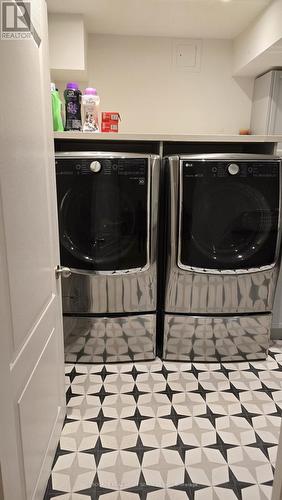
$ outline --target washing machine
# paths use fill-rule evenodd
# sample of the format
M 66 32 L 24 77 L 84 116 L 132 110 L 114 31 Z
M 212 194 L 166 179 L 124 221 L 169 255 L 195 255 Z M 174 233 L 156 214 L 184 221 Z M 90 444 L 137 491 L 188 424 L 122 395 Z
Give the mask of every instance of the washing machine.
M 66 360 L 70 362 L 111 362 L 145 360 L 154 359 L 156 351 L 156 305 L 157 273 L 156 258 L 159 176 L 159 157 L 142 154 L 94 152 L 66 152 L 56 154 L 56 170 L 61 266 L 65 267 L 62 274 L 62 293 Z
M 234 361 L 264 359 L 268 352 L 273 303 L 279 267 L 280 244 L 281 166 L 279 157 L 264 155 L 236 154 L 204 154 L 202 155 L 176 156 L 166 159 L 167 193 L 166 277 L 164 295 L 164 332 L 163 355 L 166 360 L 200 361 Z

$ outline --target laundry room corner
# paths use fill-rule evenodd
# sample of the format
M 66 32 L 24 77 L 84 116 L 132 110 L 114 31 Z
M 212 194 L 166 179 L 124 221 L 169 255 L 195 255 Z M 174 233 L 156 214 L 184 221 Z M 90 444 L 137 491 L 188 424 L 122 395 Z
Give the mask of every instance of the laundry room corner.
M 282 500 L 282 147 L 282 0 L 77 0 L 1 0 L 0 5 L 1 113 L 0 200 L 0 396 L 0 500 L 246 500 Z

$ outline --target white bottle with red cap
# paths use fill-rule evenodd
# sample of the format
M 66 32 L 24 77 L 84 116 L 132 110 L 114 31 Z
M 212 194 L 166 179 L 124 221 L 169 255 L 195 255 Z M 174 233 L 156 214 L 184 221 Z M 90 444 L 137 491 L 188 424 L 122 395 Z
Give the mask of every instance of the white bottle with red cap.
M 83 121 L 82 132 L 100 132 L 99 126 L 98 115 L 98 108 L 100 101 L 100 99 L 95 88 L 87 87 L 82 96 L 82 117 Z

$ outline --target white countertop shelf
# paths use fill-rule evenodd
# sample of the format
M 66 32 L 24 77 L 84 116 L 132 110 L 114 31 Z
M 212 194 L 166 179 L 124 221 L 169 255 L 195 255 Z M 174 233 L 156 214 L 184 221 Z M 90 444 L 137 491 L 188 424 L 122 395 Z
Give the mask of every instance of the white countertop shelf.
M 209 135 L 169 134 L 139 134 L 131 133 L 127 134 L 121 133 L 107 133 L 75 132 L 70 131 L 66 132 L 54 132 L 54 139 L 79 140 L 90 140 L 99 141 L 103 140 L 120 141 L 135 141 L 178 142 L 245 142 L 249 143 L 254 142 L 254 143 L 259 142 L 277 143 L 282 142 L 282 135 L 231 135 L 217 134 Z

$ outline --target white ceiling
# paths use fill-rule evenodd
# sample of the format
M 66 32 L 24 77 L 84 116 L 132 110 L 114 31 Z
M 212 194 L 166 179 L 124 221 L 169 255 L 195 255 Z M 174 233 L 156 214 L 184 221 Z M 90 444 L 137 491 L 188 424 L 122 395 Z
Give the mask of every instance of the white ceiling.
M 47 0 L 48 10 L 54 13 L 69 13 L 83 14 L 88 32 L 102 34 L 157 36 L 187 37 L 198 38 L 233 38 L 246 28 L 255 17 L 269 4 L 272 0 L 78 0 Z

